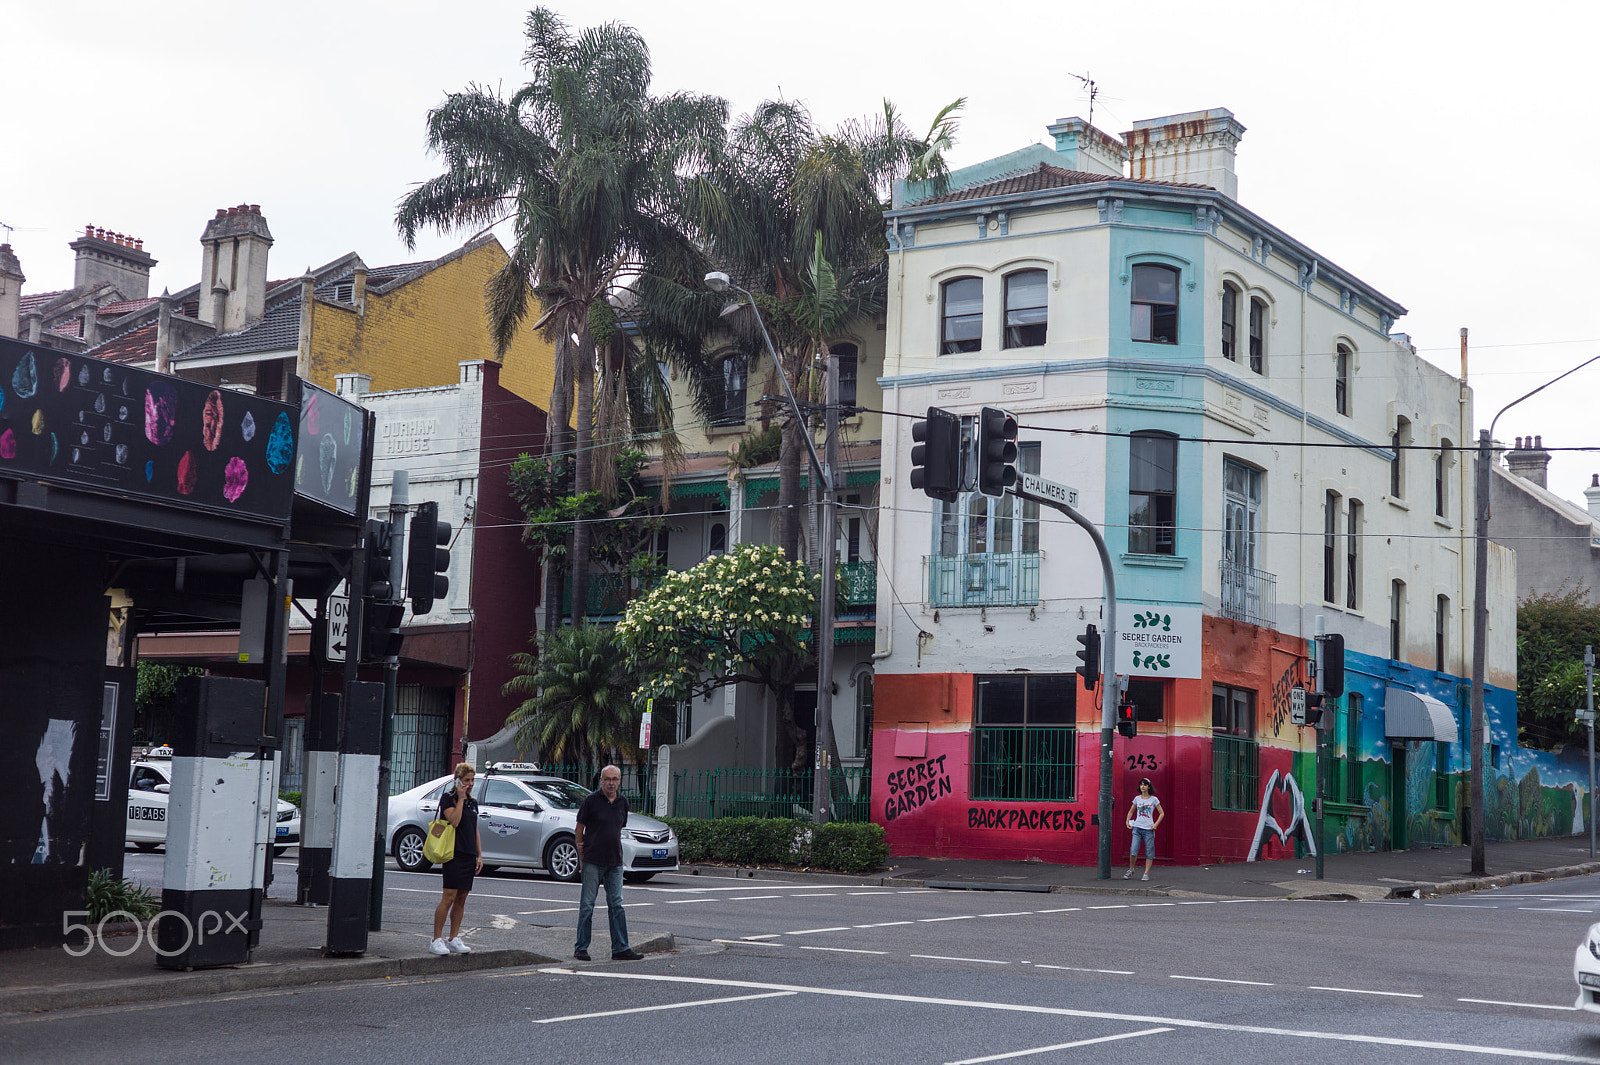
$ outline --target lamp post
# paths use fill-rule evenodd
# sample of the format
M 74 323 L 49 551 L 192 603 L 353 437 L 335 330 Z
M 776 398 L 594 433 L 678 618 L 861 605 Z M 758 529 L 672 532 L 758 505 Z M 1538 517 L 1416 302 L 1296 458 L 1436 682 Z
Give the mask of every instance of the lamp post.
M 1594 356 L 1502 407 L 1493 418 L 1488 429 L 1480 432 L 1477 451 L 1476 489 L 1474 623 L 1472 673 L 1471 775 L 1470 780 L 1472 817 L 1471 834 L 1471 870 L 1474 875 L 1485 874 L 1484 827 L 1484 759 L 1486 743 L 1486 719 L 1484 689 L 1487 619 L 1487 554 L 1491 488 L 1490 468 L 1493 461 L 1492 440 L 1495 424 L 1507 410 L 1592 363 L 1600 360 L 1600 356 Z
M 823 510 L 819 557 L 822 569 L 818 608 L 819 626 L 817 645 L 818 671 L 816 701 L 816 748 L 813 763 L 813 788 L 814 822 L 823 825 L 830 820 L 831 797 L 829 755 L 835 746 L 832 716 L 835 575 L 834 552 L 837 535 L 837 520 L 832 449 L 826 464 L 820 459 L 803 414 L 752 294 L 734 283 L 725 272 L 715 271 L 706 274 L 705 283 L 711 291 L 721 293 L 732 289 L 748 299 L 767 350 L 776 369 L 822 491 Z M 836 430 L 837 364 L 829 359 L 825 403 L 828 409 L 830 430 Z

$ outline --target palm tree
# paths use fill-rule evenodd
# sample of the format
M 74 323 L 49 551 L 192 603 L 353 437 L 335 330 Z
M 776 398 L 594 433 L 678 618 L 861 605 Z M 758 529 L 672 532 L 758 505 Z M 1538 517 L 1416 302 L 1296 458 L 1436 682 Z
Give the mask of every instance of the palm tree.
M 541 760 L 590 764 L 610 759 L 617 750 L 635 754 L 639 712 L 632 694 L 634 684 L 611 627 L 587 625 L 556 629 L 543 635 L 538 655 L 522 651 L 511 657 L 517 674 L 503 685 L 503 695 L 526 697 L 507 717 L 507 723 L 518 726 L 514 743 L 520 753 L 538 748 Z
M 594 327 L 612 321 L 608 297 L 632 276 L 656 273 L 680 278 L 699 266 L 700 253 L 675 220 L 680 184 L 718 151 L 728 113 L 720 98 L 689 94 L 649 95 L 651 68 L 648 46 L 634 28 L 613 22 L 574 35 L 552 10 L 537 7 L 526 20 L 528 82 L 507 100 L 479 86 L 452 95 L 428 116 L 428 145 L 445 160 L 445 173 L 420 184 L 402 200 L 396 223 L 409 246 L 424 225 L 444 231 L 513 222 L 515 236 L 508 261 L 490 282 L 487 293 L 491 335 L 501 356 L 531 310 L 530 296 L 537 295 L 542 310 L 536 322 L 555 347 L 555 384 L 550 403 L 551 451 L 571 459 L 574 495 L 594 490 L 597 346 Z M 572 574 L 573 621 L 581 625 L 587 600 L 589 528 L 586 522 L 575 522 L 568 558 Z M 559 583 L 547 564 L 545 596 L 560 602 Z M 600 425 L 603 440 L 627 434 L 626 426 Z M 627 405 L 612 402 L 605 410 L 623 412 Z

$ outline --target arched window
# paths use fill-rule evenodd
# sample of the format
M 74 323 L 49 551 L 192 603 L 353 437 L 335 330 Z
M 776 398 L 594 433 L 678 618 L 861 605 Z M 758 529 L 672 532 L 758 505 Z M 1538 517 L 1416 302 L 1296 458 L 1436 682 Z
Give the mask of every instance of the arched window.
M 721 411 L 711 420 L 714 426 L 730 426 L 744 424 L 747 413 L 747 366 L 745 356 L 736 354 L 725 358 L 722 363 L 722 396 Z
M 975 352 L 981 349 L 983 305 L 983 282 L 979 277 L 963 277 L 942 283 L 942 311 L 941 354 Z
M 1351 349 L 1346 345 L 1339 343 L 1336 347 L 1334 373 L 1335 409 L 1337 414 L 1350 416 L 1350 370 L 1352 358 Z
M 1221 316 L 1221 344 L 1223 357 L 1232 361 L 1237 361 L 1236 328 L 1240 290 L 1231 283 L 1225 283 L 1223 289 Z
M 716 555 L 726 553 L 727 549 L 727 526 L 720 522 L 715 522 L 710 526 L 708 538 L 708 555 Z
M 1005 278 L 1005 293 L 1006 303 L 1003 348 L 1038 347 L 1046 342 L 1048 312 L 1047 305 L 1047 273 L 1041 269 L 1029 269 L 1012 273 Z
M 1177 438 L 1168 432 L 1140 431 L 1131 433 L 1129 471 L 1129 553 L 1175 555 L 1175 519 Z
M 1132 268 L 1132 339 L 1136 341 L 1173 344 L 1178 343 L 1178 272 L 1175 268 L 1158 264 L 1138 264 Z
M 854 343 L 838 343 L 830 347 L 830 353 L 836 357 L 839 375 L 839 393 L 837 398 L 839 403 L 853 406 L 857 400 L 857 390 L 859 359 L 858 348 Z
M 1249 367 L 1251 371 L 1260 374 L 1264 373 L 1264 364 L 1267 323 L 1267 308 L 1265 302 L 1253 297 L 1250 302 L 1249 319 Z

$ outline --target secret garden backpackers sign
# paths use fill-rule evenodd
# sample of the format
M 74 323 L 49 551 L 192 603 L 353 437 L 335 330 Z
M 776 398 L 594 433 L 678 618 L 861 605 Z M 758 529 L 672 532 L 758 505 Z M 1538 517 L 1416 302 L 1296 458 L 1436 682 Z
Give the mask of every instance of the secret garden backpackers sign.
M 1115 664 L 1117 672 L 1139 676 L 1198 679 L 1201 675 L 1201 611 L 1199 607 L 1119 603 L 1117 613 L 1117 646 Z

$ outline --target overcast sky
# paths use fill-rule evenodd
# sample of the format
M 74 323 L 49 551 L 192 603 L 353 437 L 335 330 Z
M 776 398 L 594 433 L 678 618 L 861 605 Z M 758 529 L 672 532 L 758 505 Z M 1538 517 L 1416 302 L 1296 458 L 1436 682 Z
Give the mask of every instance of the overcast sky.
M 1599 243 L 1600 139 L 1593 134 L 1595 4 L 1355 2 L 1340 5 L 1032 2 L 975 5 L 843 3 L 691 5 L 657 0 L 554 3 L 575 28 L 615 19 L 638 26 L 653 50 L 656 91 L 688 90 L 725 96 L 737 113 L 778 94 L 807 103 L 823 125 L 869 114 L 890 96 L 916 129 L 957 95 L 969 98 L 952 164 L 971 164 L 1048 138 L 1044 128 L 1058 117 L 1089 114 L 1082 74 L 1098 84 L 1093 123 L 1117 135 L 1138 119 L 1224 106 L 1247 128 L 1237 161 L 1240 202 L 1411 310 L 1397 324 L 1435 364 L 1459 373 L 1458 329 L 1469 326 L 1480 427 L 1504 404 L 1600 351 L 1590 256 Z M 218 207 L 258 202 L 274 234 L 270 275 L 284 279 L 355 250 L 371 265 L 437 257 L 467 237 L 430 235 L 409 252 L 394 234 L 396 200 L 439 167 L 423 150 L 425 112 L 470 83 L 517 87 L 525 5 L 494 0 L 242 4 L 0 1 L 0 91 L 9 105 L 0 165 L 0 217 L 33 292 L 71 286 L 73 241 L 87 223 L 139 237 L 158 260 L 151 292 L 197 280 L 200 230 Z M 1600 446 L 1600 362 L 1502 417 L 1496 437 L 1542 434 L 1546 447 Z M 1600 454 L 1557 453 L 1550 487 L 1579 504 Z

